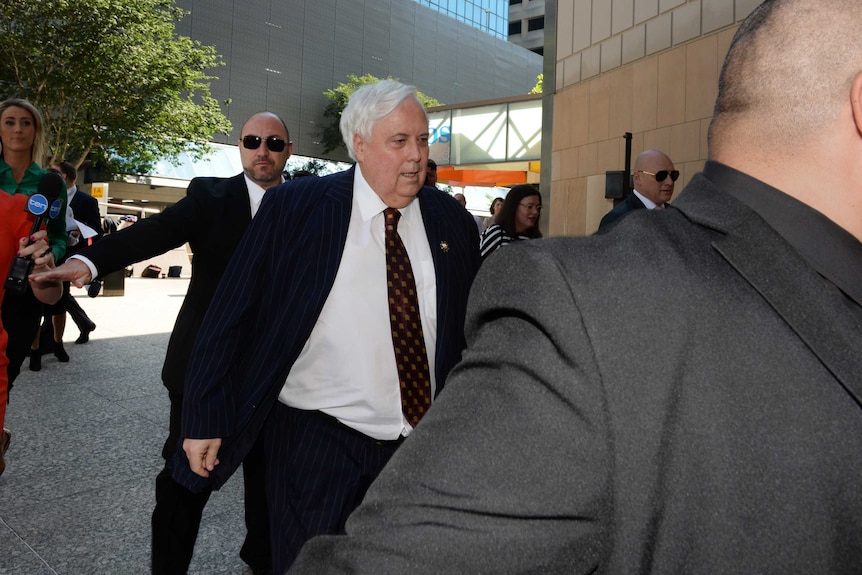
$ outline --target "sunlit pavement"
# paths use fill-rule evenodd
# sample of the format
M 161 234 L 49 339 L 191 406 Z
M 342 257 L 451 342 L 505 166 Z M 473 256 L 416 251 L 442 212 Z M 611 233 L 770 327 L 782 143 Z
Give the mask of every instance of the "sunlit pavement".
M 149 574 L 150 548 L 150 518 L 154 503 L 154 478 L 162 467 L 161 451 L 166 434 L 169 404 L 160 374 L 169 335 L 189 282 L 186 278 L 148 279 L 126 279 L 124 296 L 87 298 L 84 291 L 73 288 L 73 294 L 97 326 L 88 344 L 74 344 L 79 332 L 70 318 L 63 341 L 72 360 L 60 364 L 53 355 L 43 355 L 41 372 L 30 372 L 26 361 L 11 393 L 5 426 L 13 433 L 5 472 L 0 478 L 0 574 L 28 575 Z M 241 472 L 209 500 L 189 574 L 243 574 L 248 572 L 238 555 L 244 534 Z

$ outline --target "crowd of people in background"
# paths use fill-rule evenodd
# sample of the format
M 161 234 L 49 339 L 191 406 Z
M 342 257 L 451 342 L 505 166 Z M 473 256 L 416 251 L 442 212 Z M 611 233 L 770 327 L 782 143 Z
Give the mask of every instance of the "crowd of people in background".
M 542 238 L 540 219 L 542 208 L 542 197 L 538 187 L 530 184 L 521 184 L 508 189 L 505 197 L 495 197 L 488 206 L 489 216 L 483 218 L 470 212 L 480 234 L 480 252 L 483 260 L 501 247 L 517 241 Z M 428 159 L 425 186 L 437 188 L 438 178 L 436 161 Z M 468 202 L 464 192 L 455 192 L 451 195 L 466 211 Z

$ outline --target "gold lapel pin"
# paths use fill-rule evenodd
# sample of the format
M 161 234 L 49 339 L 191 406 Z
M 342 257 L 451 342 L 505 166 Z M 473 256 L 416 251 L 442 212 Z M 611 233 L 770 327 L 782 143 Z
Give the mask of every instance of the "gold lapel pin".
M 441 242 L 440 243 L 440 248 L 444 253 L 448 253 L 449 249 L 449 247 L 448 242 L 444 241 L 443 241 Z

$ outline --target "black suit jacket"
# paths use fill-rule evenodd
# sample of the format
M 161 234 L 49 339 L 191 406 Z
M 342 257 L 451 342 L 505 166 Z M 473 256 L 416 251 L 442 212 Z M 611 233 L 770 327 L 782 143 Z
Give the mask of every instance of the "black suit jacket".
M 292 366 L 311 333 L 335 279 L 346 239 L 352 207 L 354 169 L 327 177 L 296 179 L 268 192 L 255 219 L 243 239 L 206 316 L 189 365 L 183 413 L 183 437 L 224 439 L 218 455 L 220 462 L 208 480 L 191 473 L 184 453 L 179 449 L 171 465 L 175 479 L 193 491 L 220 487 L 239 465 L 256 438 Z M 468 291 L 479 265 L 478 232 L 471 215 L 450 196 L 425 187 L 417 195 L 434 263 L 437 297 L 437 333 L 435 373 L 438 393 L 444 388 L 448 372 L 459 359 L 465 343 L 463 329 Z
M 618 204 L 601 219 L 598 231 L 601 232 L 606 231 L 614 223 L 630 212 L 641 209 L 647 208 L 637 195 L 630 193 L 623 201 Z
M 94 242 L 98 240 L 102 237 L 102 229 L 101 216 L 99 210 L 98 200 L 78 188 L 69 203 L 69 207 L 72 208 L 74 219 L 97 231 L 97 235 L 92 238 Z M 68 247 L 64 259 L 68 259 L 69 256 L 78 253 L 87 246 L 87 240 L 81 236 L 77 244 Z
M 188 242 L 193 250 L 192 273 L 190 284 L 170 339 L 162 374 L 164 384 L 172 393 L 181 394 L 183 390 L 184 375 L 193 343 L 214 293 L 235 248 L 251 220 L 251 214 L 247 188 L 243 174 L 228 178 L 195 178 L 190 183 L 185 197 L 159 214 L 140 220 L 132 226 L 107 236 L 92 246 L 81 251 L 81 255 L 91 260 L 101 275 L 121 269 L 130 264 L 158 255 Z
M 466 328 L 469 348 L 450 376 L 445 393 L 387 465 L 347 523 L 347 536 L 317 538 L 307 544 L 290 574 L 371 573 L 859 573 L 862 560 L 862 331 L 842 294 L 812 268 L 754 212 L 698 175 L 668 210 L 631 213 L 608 232 L 583 238 L 555 238 L 514 244 L 485 262 L 474 284 Z M 511 286 L 540 285 L 528 294 Z

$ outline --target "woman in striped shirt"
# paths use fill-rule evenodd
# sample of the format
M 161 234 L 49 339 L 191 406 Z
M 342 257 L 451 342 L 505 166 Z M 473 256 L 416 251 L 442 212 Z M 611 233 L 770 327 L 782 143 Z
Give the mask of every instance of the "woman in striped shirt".
M 539 191 L 531 185 L 521 184 L 510 189 L 499 212 L 498 223 L 487 228 L 482 235 L 480 245 L 481 256 L 483 260 L 500 247 L 514 241 L 533 239 L 543 237 L 539 228 L 539 223 L 542 207 L 542 200 Z

